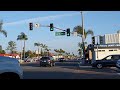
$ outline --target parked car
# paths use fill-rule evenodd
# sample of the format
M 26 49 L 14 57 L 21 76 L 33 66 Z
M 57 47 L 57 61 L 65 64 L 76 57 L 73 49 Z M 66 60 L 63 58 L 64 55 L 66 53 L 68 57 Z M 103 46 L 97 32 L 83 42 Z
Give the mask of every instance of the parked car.
M 110 55 L 108 56 L 107 56 L 104 58 L 100 60 L 96 60 L 96 61 L 92 63 L 92 67 L 98 67 L 96 68 L 100 69 L 104 67 L 116 67 L 116 64 L 119 59 L 120 59 L 120 55 Z
M 40 60 L 40 66 L 52 66 L 50 67 L 55 66 L 55 62 L 53 57 L 42 57 Z
M 23 71 L 18 60 L 17 59 L 8 57 L 0 56 L 0 79 L 23 79 Z
M 60 62 L 64 62 L 67 61 L 63 58 L 58 58 L 58 61 Z

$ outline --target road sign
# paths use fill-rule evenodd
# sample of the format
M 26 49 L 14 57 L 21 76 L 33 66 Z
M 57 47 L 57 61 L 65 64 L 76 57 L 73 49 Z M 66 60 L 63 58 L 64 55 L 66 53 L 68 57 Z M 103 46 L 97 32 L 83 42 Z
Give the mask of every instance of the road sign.
M 55 32 L 55 36 L 60 36 L 65 35 L 65 32 Z
M 39 28 L 40 26 L 39 22 L 38 24 L 37 22 L 34 26 L 35 28 Z
M 73 32 L 73 35 L 76 36 L 78 35 L 77 32 Z

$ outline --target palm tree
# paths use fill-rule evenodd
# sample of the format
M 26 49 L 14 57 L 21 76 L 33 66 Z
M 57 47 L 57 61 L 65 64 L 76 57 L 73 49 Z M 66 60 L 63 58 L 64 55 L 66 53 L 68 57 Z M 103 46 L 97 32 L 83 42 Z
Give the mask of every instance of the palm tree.
M 49 51 L 52 49 L 45 48 L 45 50 L 46 50 L 48 54 L 47 54 L 49 57 Z
M 44 49 L 43 53 L 44 52 L 45 55 L 45 49 L 49 46 L 46 46 L 46 44 L 41 44 L 40 46 Z
M 6 38 L 7 36 L 7 32 L 4 30 L 2 30 L 2 26 L 3 24 L 1 20 L 0 23 L 0 33 L 2 33 Z
M 16 42 L 13 41 L 9 41 L 8 44 L 7 50 L 10 50 L 10 53 L 13 54 L 16 50 Z
M 79 26 L 75 26 L 73 29 L 73 32 L 76 32 L 82 36 L 83 34 L 82 26 L 78 25 Z M 86 38 L 90 33 L 93 37 L 94 33 L 91 29 L 90 31 L 90 29 L 86 31 L 84 28 L 84 32 L 85 38 L 86 40 Z
M 62 49 L 54 49 L 55 52 L 58 53 L 58 58 L 60 54 L 61 55 L 66 52 Z
M 0 34 L 1 32 L 6 38 L 7 36 L 7 32 L 4 30 L 0 30 Z
M 38 58 L 39 56 L 39 51 L 40 43 L 38 42 L 39 43 L 33 43 L 35 44 L 33 45 L 38 47 Z
M 24 45 L 23 49 L 24 53 L 24 61 L 25 59 L 25 41 L 28 40 L 27 35 L 23 32 L 21 32 L 19 36 L 18 34 L 17 40 L 23 40 L 24 41 Z
M 57 55 L 59 59 L 59 54 L 58 56 L 59 50 L 58 49 L 54 49 L 54 50 L 57 54 Z
M 73 29 L 73 32 L 77 32 L 82 38 L 83 33 L 82 26 L 78 25 L 79 26 L 75 26 Z M 94 33 L 91 29 L 90 31 L 90 29 L 86 31 L 84 28 L 84 38 L 85 40 L 90 33 L 93 37 Z M 86 47 L 82 47 L 82 49 L 84 48 Z M 79 51 L 80 51 L 80 50 L 79 49 Z

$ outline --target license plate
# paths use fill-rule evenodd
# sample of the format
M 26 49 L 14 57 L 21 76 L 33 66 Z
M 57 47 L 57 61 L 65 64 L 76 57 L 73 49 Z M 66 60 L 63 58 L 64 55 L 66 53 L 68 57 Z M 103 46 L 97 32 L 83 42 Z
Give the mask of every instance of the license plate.
M 47 61 L 42 61 L 45 62 Z

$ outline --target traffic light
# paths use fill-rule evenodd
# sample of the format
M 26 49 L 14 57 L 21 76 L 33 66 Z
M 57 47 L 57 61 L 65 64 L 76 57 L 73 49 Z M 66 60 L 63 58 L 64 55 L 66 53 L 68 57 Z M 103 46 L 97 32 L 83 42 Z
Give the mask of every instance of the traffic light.
M 67 31 L 67 36 L 70 36 L 70 28 L 68 28 Z
M 53 31 L 54 30 L 53 23 L 50 23 L 50 31 Z
M 95 44 L 95 37 L 93 35 L 92 40 L 92 44 Z
M 29 23 L 29 29 L 32 30 L 33 30 L 33 23 Z
M 103 36 L 99 36 L 99 40 L 100 44 L 103 44 Z

